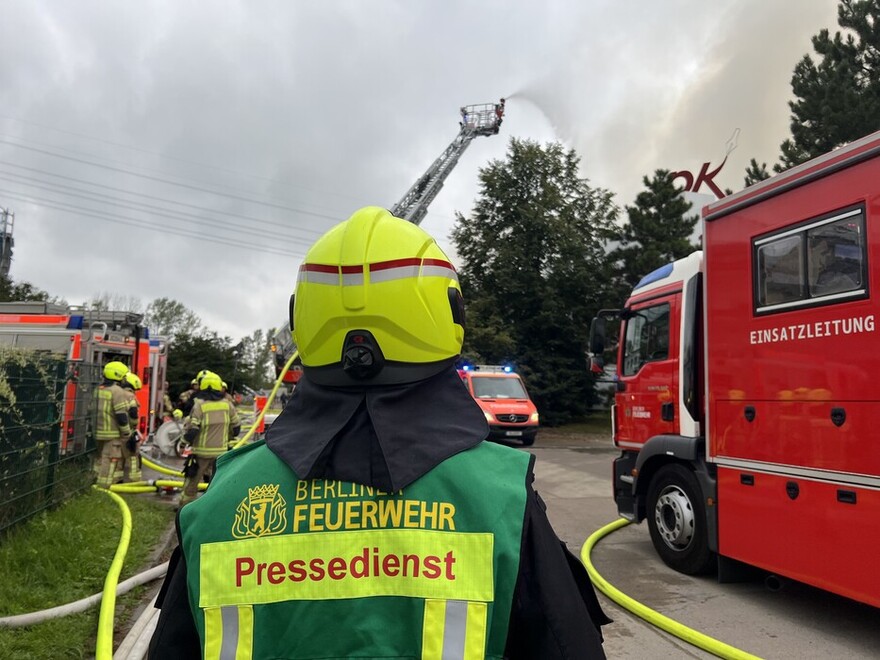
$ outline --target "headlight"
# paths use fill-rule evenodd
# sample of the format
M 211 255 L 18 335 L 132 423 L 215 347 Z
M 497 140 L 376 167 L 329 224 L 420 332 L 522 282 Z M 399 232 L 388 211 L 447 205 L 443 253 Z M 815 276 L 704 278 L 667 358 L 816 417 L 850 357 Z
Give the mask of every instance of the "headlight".
M 531 414 L 530 419 L 531 422 L 539 422 L 539 412 L 535 412 Z
M 489 413 L 484 411 L 484 415 L 487 421 L 487 422 L 491 423 L 495 421 L 493 416 Z

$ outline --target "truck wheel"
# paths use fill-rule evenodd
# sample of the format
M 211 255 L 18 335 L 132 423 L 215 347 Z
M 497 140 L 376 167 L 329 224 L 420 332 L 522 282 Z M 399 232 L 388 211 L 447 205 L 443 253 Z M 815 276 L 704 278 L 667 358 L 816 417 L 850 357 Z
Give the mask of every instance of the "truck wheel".
M 695 575 L 707 572 L 714 566 L 715 556 L 708 546 L 705 503 L 700 495 L 700 488 L 695 476 L 691 470 L 680 464 L 669 464 L 660 469 L 650 483 L 648 494 L 648 524 L 653 545 L 661 558 L 668 566 L 684 574 Z
M 533 445 L 535 441 L 536 437 L 535 435 L 531 436 L 524 436 L 523 439 L 522 444 L 524 447 L 528 447 Z

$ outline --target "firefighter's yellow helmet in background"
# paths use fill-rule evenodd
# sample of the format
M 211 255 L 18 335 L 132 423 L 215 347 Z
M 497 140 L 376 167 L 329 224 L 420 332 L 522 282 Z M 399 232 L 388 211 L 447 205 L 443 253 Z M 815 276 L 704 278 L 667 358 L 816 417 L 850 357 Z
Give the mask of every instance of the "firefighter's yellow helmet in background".
M 451 263 L 432 237 L 416 225 L 396 217 L 380 207 L 366 207 L 355 212 L 348 220 L 333 227 L 310 248 L 300 269 L 290 308 L 292 334 L 308 379 L 322 385 L 333 386 L 402 384 L 428 378 L 453 364 L 460 353 L 464 332 L 464 309 L 458 278 Z
M 132 389 L 136 391 L 142 389 L 142 381 L 137 375 L 132 372 L 127 372 L 124 378 L 132 388 Z
M 106 379 L 114 381 L 122 381 L 125 376 L 129 371 L 128 366 L 119 361 L 111 361 L 106 364 L 103 369 L 103 374 Z
M 210 375 L 217 375 L 211 371 L 207 369 L 202 369 L 204 370 L 199 371 L 196 377 L 195 381 L 196 383 L 200 383 L 205 376 Z
M 200 390 L 212 390 L 220 393 L 222 389 L 222 382 L 220 376 L 211 372 L 209 372 L 200 379 Z

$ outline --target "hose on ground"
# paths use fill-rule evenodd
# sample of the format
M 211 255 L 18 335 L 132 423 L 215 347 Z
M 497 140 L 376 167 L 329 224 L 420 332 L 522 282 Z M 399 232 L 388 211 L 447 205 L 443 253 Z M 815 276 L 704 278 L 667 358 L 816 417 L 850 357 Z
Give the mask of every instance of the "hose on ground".
M 150 493 L 169 488 L 182 489 L 184 484 L 184 481 L 159 479 L 155 480 L 115 484 L 110 487 L 111 491 L 119 493 L 131 494 Z M 199 491 L 204 491 L 208 485 L 206 482 L 199 482 L 198 487 Z
M 113 631 L 117 584 L 124 560 L 127 553 L 131 535 L 132 525 L 131 513 L 123 498 L 108 490 L 93 486 L 97 490 L 104 492 L 114 499 L 121 509 L 123 520 L 119 543 L 109 570 L 105 578 L 104 588 L 99 617 L 96 647 L 96 660 L 113 660 Z
M 0 628 L 15 628 L 35 625 L 49 620 L 83 612 L 100 603 L 104 594 L 101 592 L 73 602 L 39 611 L 0 618 Z M 132 577 L 118 584 L 115 592 L 116 596 L 121 596 L 130 591 L 135 587 L 163 577 L 167 572 L 169 562 L 166 562 Z
M 142 455 L 141 458 L 142 465 L 162 474 L 181 478 L 185 476 L 181 471 L 150 459 Z
M 136 641 L 129 655 L 128 660 L 141 660 L 146 657 L 151 639 L 158 623 L 160 611 L 158 609 L 154 609 L 147 622 L 142 633 Z
M 687 642 L 719 657 L 731 660 L 759 660 L 758 657 L 701 633 L 655 611 L 642 604 L 615 588 L 600 575 L 592 563 L 590 555 L 594 546 L 605 536 L 629 524 L 629 520 L 621 518 L 597 530 L 588 538 L 581 549 L 581 559 L 587 570 L 592 582 L 600 591 L 617 604 L 655 626 Z
M 151 628 L 150 624 L 159 611 L 155 608 L 156 598 L 155 595 L 147 605 L 117 649 L 114 655 L 114 660 L 140 660 L 144 654 L 142 651 L 138 656 L 138 651 L 141 639 L 146 638 L 147 645 L 155 627 L 155 621 Z

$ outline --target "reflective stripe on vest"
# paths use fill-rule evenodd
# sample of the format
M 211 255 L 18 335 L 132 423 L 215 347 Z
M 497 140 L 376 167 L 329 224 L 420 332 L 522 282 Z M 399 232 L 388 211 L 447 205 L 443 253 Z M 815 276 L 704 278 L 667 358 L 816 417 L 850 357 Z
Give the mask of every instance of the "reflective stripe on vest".
M 199 435 L 193 448 L 193 453 L 198 456 L 209 457 L 216 457 L 227 452 L 227 437 L 230 425 L 230 406 L 228 402 L 224 401 L 201 401 L 200 408 L 204 419 L 191 421 L 194 428 L 199 428 Z M 222 438 L 215 438 L 215 445 L 209 444 L 209 433 L 217 433 L 216 429 L 219 424 L 223 426 Z M 215 418 L 209 418 L 208 413 L 222 412 L 223 416 L 221 423 Z
M 116 414 L 122 413 L 128 416 L 128 399 L 123 396 L 119 398 L 118 393 L 114 404 L 114 392 L 112 387 L 106 388 L 102 386 L 97 392 L 98 412 L 95 436 L 97 440 L 111 440 L 126 437 L 131 433 L 127 423 L 121 427 L 116 420 Z M 121 392 L 121 388 L 116 387 Z
M 423 628 L 422 660 L 480 660 L 484 659 L 487 628 L 487 604 L 483 602 L 472 602 L 456 600 L 426 600 Z
M 115 423 L 112 399 L 112 394 L 109 390 L 101 388 L 97 391 L 98 407 L 98 414 L 96 434 L 96 439 L 102 440 L 109 439 L 115 439 L 120 436 L 117 425 Z
M 253 647 L 253 608 L 249 606 L 228 606 L 205 609 L 205 660 L 251 660 Z

